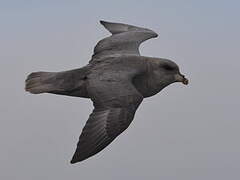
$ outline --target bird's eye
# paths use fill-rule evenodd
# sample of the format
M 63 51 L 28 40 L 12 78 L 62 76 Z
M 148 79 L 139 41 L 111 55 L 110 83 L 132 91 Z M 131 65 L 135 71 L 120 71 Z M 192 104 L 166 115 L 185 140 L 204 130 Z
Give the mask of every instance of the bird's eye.
M 171 71 L 175 69 L 174 67 L 167 64 L 163 65 L 163 68 L 166 70 Z

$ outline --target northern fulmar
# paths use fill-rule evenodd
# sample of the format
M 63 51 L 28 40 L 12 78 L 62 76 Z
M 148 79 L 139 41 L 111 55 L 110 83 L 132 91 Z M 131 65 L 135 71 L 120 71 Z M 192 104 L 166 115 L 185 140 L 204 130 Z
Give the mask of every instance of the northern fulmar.
M 169 59 L 157 58 L 141 56 L 139 52 L 139 47 L 141 43 L 149 39 L 157 37 L 158 34 L 149 29 L 126 24 L 101 21 L 100 22 L 112 35 L 99 41 L 95 47 L 94 52 L 91 59 L 87 65 L 81 68 L 67 71 L 55 72 L 34 72 L 28 75 L 25 84 L 25 90 L 33 94 L 48 93 L 86 98 L 93 100 L 94 109 L 85 125 L 79 138 L 76 150 L 70 163 L 76 163 L 84 160 L 94 155 L 102 150 L 107 146 L 119 135 L 128 128 L 132 121 L 136 111 L 143 99 L 155 95 L 165 87 L 175 82 L 181 82 L 187 86 L 188 80 L 180 73 L 178 65 Z

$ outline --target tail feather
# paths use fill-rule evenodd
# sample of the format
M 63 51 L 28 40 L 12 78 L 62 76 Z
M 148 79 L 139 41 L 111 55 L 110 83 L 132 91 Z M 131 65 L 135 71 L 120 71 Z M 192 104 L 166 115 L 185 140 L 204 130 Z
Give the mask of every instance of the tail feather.
M 49 79 L 55 75 L 55 73 L 49 72 L 35 72 L 30 74 L 29 74 L 25 82 L 25 90 L 33 94 L 38 94 L 48 92 L 54 89 L 53 84 L 49 83 Z
M 54 72 L 34 72 L 28 75 L 28 76 L 25 82 L 25 90 L 33 94 L 48 93 L 55 94 L 72 96 L 79 97 L 88 97 L 88 95 L 85 84 L 89 67 L 87 66 L 85 67 L 68 71 Z

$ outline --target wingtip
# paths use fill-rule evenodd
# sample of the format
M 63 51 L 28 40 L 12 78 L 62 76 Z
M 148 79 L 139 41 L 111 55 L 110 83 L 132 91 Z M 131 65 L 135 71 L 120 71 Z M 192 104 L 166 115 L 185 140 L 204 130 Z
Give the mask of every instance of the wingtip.
M 79 159 L 77 158 L 71 158 L 73 159 L 69 162 L 72 164 L 73 164 L 79 163 L 85 160 L 86 159 L 88 158 Z
M 154 34 L 154 38 L 157 38 L 159 36 L 155 31 Z
M 79 162 L 81 161 L 74 156 L 70 162 L 72 164 L 74 164 Z
M 70 162 L 72 164 L 78 163 L 82 161 L 83 161 L 89 157 L 85 157 L 79 156 L 79 154 L 78 153 L 74 153 L 74 154 Z
M 73 164 L 78 163 L 75 161 L 71 160 L 70 163 Z
M 157 38 L 159 35 L 155 32 L 152 30 L 148 29 L 146 30 L 152 34 L 152 38 Z
M 101 22 L 99 23 L 103 25 L 107 23 L 106 21 L 102 20 L 98 21 Z
M 79 160 L 76 156 L 75 154 L 74 154 L 70 162 L 71 164 L 75 164 L 75 163 L 79 162 Z

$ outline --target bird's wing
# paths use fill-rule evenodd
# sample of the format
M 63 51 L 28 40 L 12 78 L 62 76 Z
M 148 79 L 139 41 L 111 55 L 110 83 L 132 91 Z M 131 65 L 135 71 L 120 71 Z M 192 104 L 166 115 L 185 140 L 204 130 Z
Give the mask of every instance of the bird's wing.
M 120 23 L 115 23 L 103 21 L 99 21 L 108 31 L 112 33 L 113 34 L 109 37 L 103 39 L 98 42 L 94 49 L 94 53 L 90 62 L 94 61 L 95 60 L 100 60 L 106 57 L 112 56 L 131 55 L 140 55 L 139 51 L 139 47 L 141 43 L 151 38 L 157 37 L 158 35 L 153 31 L 149 29 L 139 27 Z
M 112 142 L 112 141 L 128 127 L 132 121 L 136 110 L 144 98 L 142 96 L 129 81 L 123 81 L 119 82 L 111 81 L 103 81 L 95 80 L 89 83 L 89 93 L 94 104 L 94 109 L 90 116 L 79 138 L 76 151 L 70 163 L 76 163 L 84 160 L 94 155 L 99 152 Z

